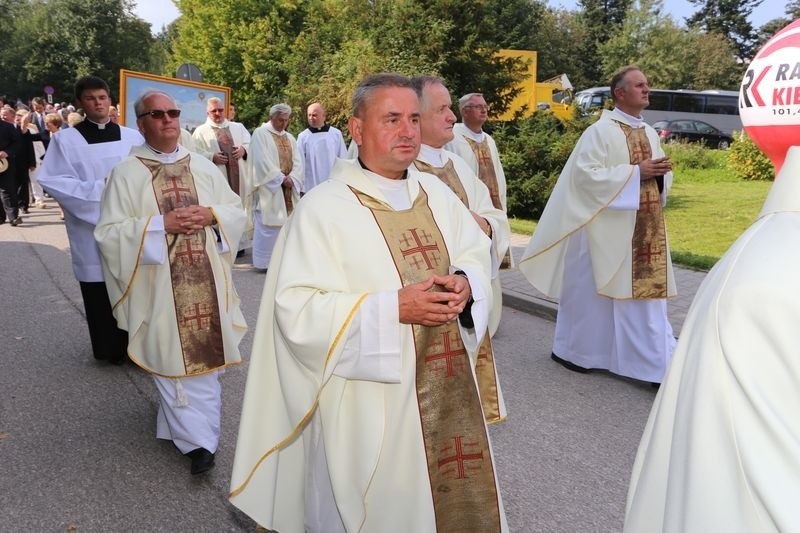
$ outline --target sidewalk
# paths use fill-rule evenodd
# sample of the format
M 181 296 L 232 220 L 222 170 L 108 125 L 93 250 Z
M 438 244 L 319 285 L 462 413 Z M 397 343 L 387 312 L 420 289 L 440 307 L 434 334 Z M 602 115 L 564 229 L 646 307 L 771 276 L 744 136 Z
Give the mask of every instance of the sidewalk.
M 500 271 L 501 281 L 503 289 L 503 304 L 524 312 L 555 320 L 557 311 L 557 300 L 546 296 L 535 289 L 527 280 L 518 269 Z M 668 300 L 668 314 L 676 337 L 679 336 L 683 322 L 697 290 L 705 277 L 706 273 L 676 266 L 674 270 L 678 296 Z M 526 235 L 512 234 L 511 241 L 512 252 L 516 262 L 520 259 L 531 236 Z

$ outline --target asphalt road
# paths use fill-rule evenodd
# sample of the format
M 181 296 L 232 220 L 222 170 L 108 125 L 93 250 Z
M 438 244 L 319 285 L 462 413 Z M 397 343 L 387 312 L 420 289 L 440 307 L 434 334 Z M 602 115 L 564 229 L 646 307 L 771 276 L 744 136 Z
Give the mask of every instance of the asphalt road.
M 226 501 L 247 363 L 230 369 L 223 378 L 223 426 L 216 468 L 206 475 L 190 476 L 188 461 L 168 442 L 155 440 L 156 393 L 150 377 L 132 365 L 117 367 L 93 361 L 78 286 L 72 274 L 66 237 L 56 209 L 32 210 L 19 228 L 0 224 L 0 272 L 3 298 L 0 325 L 3 352 L 0 362 L 0 532 L 202 532 L 255 531 L 255 524 Z M 620 532 L 631 464 L 655 393 L 648 385 L 604 374 L 577 375 L 549 361 L 554 323 L 506 307 L 501 327 L 494 343 L 510 418 L 491 428 L 501 490 L 511 529 L 516 532 Z M 265 275 L 250 270 L 246 255 L 237 266 L 235 280 L 250 326 L 254 326 Z M 250 354 L 252 337 L 249 333 L 242 343 L 242 354 Z

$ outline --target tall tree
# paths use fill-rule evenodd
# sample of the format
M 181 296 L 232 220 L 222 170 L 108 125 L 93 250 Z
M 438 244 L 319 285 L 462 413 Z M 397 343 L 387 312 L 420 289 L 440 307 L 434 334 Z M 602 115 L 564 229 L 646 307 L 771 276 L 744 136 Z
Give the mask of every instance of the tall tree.
M 586 29 L 586 38 L 575 60 L 590 85 L 605 85 L 607 80 L 603 79 L 601 65 L 598 59 L 598 50 L 601 44 L 606 43 L 609 39 L 620 31 L 633 0 L 579 0 L 578 4 L 581 8 L 580 19 Z
M 787 5 L 785 11 L 786 17 L 781 17 L 770 20 L 758 29 L 756 43 L 754 47 L 756 53 L 766 41 L 768 41 L 773 35 L 796 19 L 800 18 L 800 0 L 792 0 Z
M 749 62 L 753 55 L 757 37 L 749 18 L 754 8 L 760 5 L 764 0 L 689 0 L 693 5 L 698 6 L 698 10 L 690 17 L 686 19 L 688 25 L 709 33 L 714 32 L 726 37 L 731 43 L 736 51 L 738 58 L 744 62 Z

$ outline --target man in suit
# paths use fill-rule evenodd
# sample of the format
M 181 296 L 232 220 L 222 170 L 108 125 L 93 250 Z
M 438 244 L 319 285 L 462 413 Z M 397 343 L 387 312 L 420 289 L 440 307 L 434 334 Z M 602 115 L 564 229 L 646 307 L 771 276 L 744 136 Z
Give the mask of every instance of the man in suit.
M 15 160 L 21 145 L 20 136 L 13 124 L 15 113 L 11 106 L 4 106 L 0 111 L 0 200 L 4 212 L 0 216 L 0 224 L 8 220 L 12 226 L 18 226 L 22 221 L 19 212 L 17 194 L 17 186 Z

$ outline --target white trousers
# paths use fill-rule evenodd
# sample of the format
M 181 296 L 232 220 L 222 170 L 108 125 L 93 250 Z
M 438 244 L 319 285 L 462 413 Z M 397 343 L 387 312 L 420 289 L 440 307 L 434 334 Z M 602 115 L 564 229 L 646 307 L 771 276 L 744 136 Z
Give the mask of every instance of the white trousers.
M 157 417 L 156 437 L 160 439 L 172 440 L 182 454 L 201 447 L 213 453 L 217 451 L 220 434 L 221 410 L 221 387 L 218 370 L 204 374 L 176 379 L 152 375 L 160 396 L 160 404 Z
M 266 226 L 261 221 L 261 212 L 257 210 L 254 213 L 254 226 L 252 248 L 252 255 L 253 267 L 261 269 L 267 269 L 269 265 L 274 247 L 276 243 L 278 235 L 282 227 L 280 226 Z
M 638 300 L 620 300 L 598 295 L 594 281 L 585 230 L 581 230 L 570 237 L 565 261 L 564 282 L 558 310 L 553 351 L 558 356 L 584 368 L 605 369 L 616 374 L 650 382 L 661 382 L 674 350 L 676 342 L 667 315 L 666 299 Z

